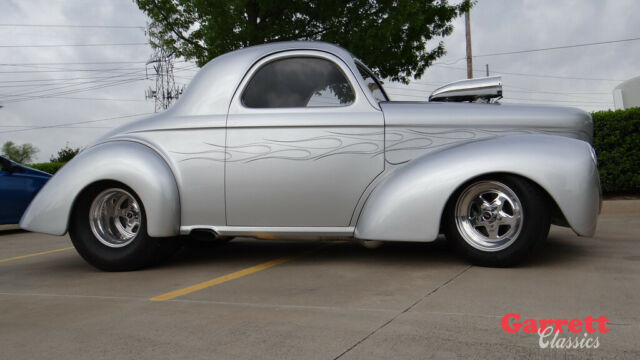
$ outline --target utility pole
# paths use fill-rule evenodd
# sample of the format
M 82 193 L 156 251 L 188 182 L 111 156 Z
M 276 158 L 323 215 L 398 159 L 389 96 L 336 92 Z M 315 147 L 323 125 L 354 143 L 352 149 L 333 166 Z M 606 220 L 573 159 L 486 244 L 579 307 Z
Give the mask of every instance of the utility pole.
M 147 62 L 147 66 L 151 64 L 156 74 L 156 80 L 155 89 L 148 88 L 145 95 L 147 99 L 154 98 L 155 100 L 155 112 L 166 110 L 182 94 L 184 87 L 177 87 L 175 83 L 174 74 L 174 58 L 173 53 L 168 54 L 162 49 L 157 49 L 151 59 Z
M 467 78 L 472 80 L 473 76 L 472 55 L 471 37 L 470 18 L 470 10 L 465 11 L 465 22 L 466 44 L 466 48 L 467 70 Z

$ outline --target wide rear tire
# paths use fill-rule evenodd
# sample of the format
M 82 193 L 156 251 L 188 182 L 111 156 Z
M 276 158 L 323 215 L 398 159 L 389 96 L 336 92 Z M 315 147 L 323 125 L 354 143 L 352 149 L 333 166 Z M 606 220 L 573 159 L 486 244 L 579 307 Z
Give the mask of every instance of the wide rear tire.
M 164 260 L 173 254 L 181 245 L 173 238 L 153 238 L 147 235 L 146 216 L 143 204 L 133 190 L 121 183 L 109 181 L 100 183 L 90 187 L 84 191 L 77 200 L 73 210 L 69 228 L 69 233 L 73 244 L 77 251 L 89 264 L 101 270 L 108 271 L 128 271 L 140 269 L 157 263 Z

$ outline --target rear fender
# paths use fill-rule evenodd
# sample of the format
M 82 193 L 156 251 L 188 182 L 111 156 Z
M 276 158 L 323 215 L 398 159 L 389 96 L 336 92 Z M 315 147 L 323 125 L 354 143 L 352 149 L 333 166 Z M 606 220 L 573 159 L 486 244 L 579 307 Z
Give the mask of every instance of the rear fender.
M 412 161 L 392 173 L 376 187 L 365 203 L 356 226 L 355 235 L 358 239 L 397 241 L 432 241 L 438 236 L 442 213 L 450 197 L 464 183 L 476 177 L 492 173 L 509 173 L 529 179 L 545 190 L 556 203 L 570 226 L 578 235 L 591 236 L 595 233 L 596 220 L 600 207 L 600 189 L 598 172 L 591 146 L 587 142 L 558 136 L 540 135 L 515 135 L 499 137 L 468 143 L 423 156 Z
M 20 222 L 20 227 L 27 230 L 63 236 L 67 231 L 71 212 L 76 198 L 86 187 L 97 182 L 107 180 L 120 182 L 131 188 L 138 196 L 142 202 L 146 213 L 148 236 L 161 237 L 173 236 L 179 234 L 180 218 L 180 204 L 178 188 L 172 172 L 163 158 L 150 148 L 142 144 L 129 141 L 112 141 L 97 145 L 83 151 L 54 175 L 41 190 L 28 207 Z

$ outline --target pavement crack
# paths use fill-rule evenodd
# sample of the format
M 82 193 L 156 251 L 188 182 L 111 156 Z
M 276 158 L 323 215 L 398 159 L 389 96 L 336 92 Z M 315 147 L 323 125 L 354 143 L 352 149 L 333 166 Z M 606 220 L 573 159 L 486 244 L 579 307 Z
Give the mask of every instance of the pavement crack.
M 339 359 L 354 349 L 362 343 L 372 336 L 377 332 L 385 327 L 402 315 L 408 312 L 418 304 L 441 289 L 449 284 L 474 266 L 470 265 L 465 268 L 444 282 L 421 297 L 404 309 L 396 314 L 390 319 L 378 327 L 334 358 L 334 360 Z

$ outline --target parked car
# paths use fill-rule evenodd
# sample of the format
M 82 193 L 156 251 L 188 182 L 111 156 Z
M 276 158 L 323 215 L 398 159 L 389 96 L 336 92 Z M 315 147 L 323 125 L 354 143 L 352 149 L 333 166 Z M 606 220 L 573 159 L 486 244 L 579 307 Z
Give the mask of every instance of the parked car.
M 6 225 L 17 224 L 22 216 L 28 205 L 51 176 L 50 174 L 18 164 L 0 155 L 0 225 Z
M 285 238 L 308 239 L 355 239 L 371 245 L 371 241 L 434 241 L 442 232 L 474 263 L 492 266 L 506 266 L 520 263 L 547 235 L 551 223 L 570 227 L 580 236 L 593 236 L 600 207 L 600 191 L 595 153 L 590 143 L 592 136 L 592 119 L 586 112 L 572 108 L 501 104 L 493 100 L 503 94 L 499 79 L 484 79 L 454 83 L 434 92 L 429 102 L 390 101 L 381 83 L 365 65 L 346 50 L 323 42 L 281 42 L 245 48 L 217 57 L 201 69 L 179 101 L 167 111 L 120 127 L 95 142 L 60 170 L 34 200 L 20 222 L 24 229 L 58 235 L 68 232 L 78 252 L 93 266 L 106 270 L 129 270 L 144 267 L 175 249 L 175 236 L 207 232 L 217 236 L 248 236 L 263 239 Z

